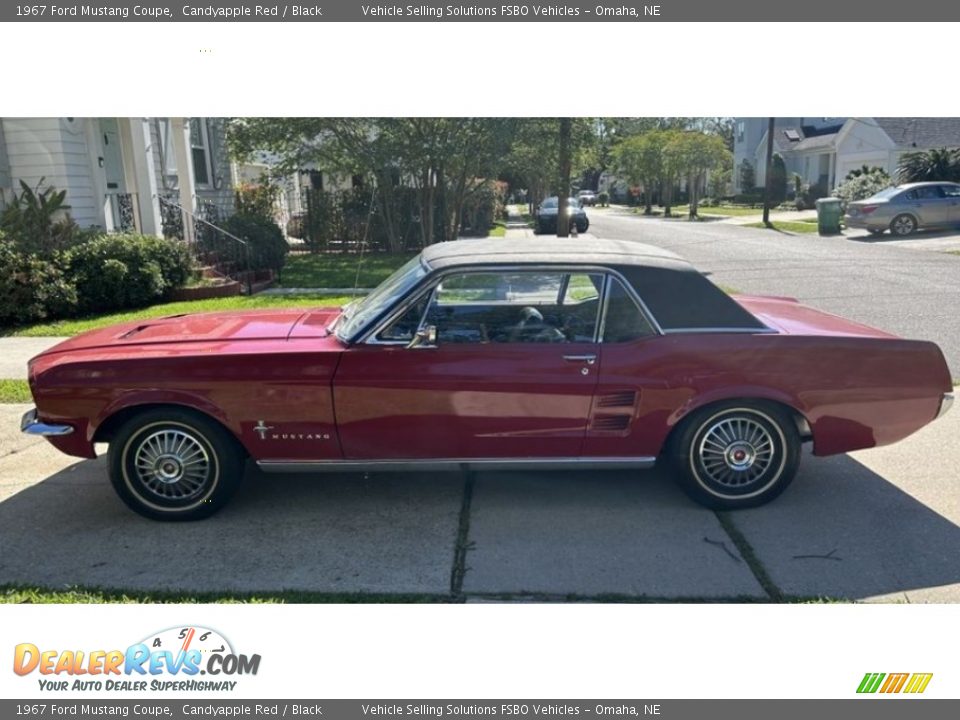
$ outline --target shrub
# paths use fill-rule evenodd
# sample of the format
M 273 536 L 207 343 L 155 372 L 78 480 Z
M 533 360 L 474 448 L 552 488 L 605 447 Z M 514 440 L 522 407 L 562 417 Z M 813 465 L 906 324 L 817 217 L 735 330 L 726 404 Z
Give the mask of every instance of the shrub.
M 238 214 L 257 217 L 267 220 L 273 221 L 275 205 L 281 191 L 279 187 L 268 182 L 265 178 L 261 178 L 261 182 L 257 184 L 244 183 L 235 187 L 235 207 Z
M 826 197 L 828 195 L 826 187 L 818 182 L 812 184 L 804 185 L 801 193 L 795 200 L 795 206 L 797 210 L 811 209 L 816 207 L 816 200 Z
M 70 206 L 65 203 L 66 191 L 57 191 L 52 187 L 43 188 L 44 178 L 33 189 L 25 181 L 20 181 L 21 191 L 3 211 L 0 215 L 0 228 L 9 240 L 21 250 L 29 254 L 38 254 L 48 258 L 58 251 L 66 248 L 77 239 L 79 228 L 66 212 Z
M 76 285 L 80 311 L 85 312 L 109 310 L 148 305 L 162 298 L 168 291 L 185 284 L 191 276 L 193 269 L 192 260 L 184 244 L 178 241 L 130 234 L 101 236 L 77 246 L 65 253 L 63 262 L 67 274 Z
M 845 206 L 850 202 L 866 199 L 886 188 L 891 186 L 892 181 L 889 175 L 883 170 L 875 167 L 868 172 L 862 172 L 858 174 L 849 174 L 846 180 L 837 187 L 833 195 L 843 200 Z
M 264 269 L 281 270 L 285 263 L 285 258 L 289 248 L 281 228 L 274 222 L 265 218 L 237 213 L 220 224 L 224 230 L 248 243 L 250 268 L 255 270 Z
M 0 235 L 0 325 L 23 324 L 54 317 L 60 317 L 71 314 L 77 306 L 77 290 L 55 263 L 32 254 L 22 252 Z

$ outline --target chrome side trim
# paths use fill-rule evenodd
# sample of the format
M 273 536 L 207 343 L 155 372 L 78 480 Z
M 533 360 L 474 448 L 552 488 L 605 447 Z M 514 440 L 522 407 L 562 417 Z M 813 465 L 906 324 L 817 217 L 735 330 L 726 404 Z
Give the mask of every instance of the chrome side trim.
M 344 460 L 314 461 L 286 460 L 262 460 L 255 463 L 262 471 L 272 473 L 353 472 L 359 471 L 382 472 L 404 472 L 418 470 L 438 471 L 479 470 L 556 470 L 579 469 L 649 468 L 655 464 L 656 457 L 577 457 L 573 458 L 544 458 L 498 459 L 470 458 L 379 460 L 364 461 Z
M 776 329 L 765 327 L 757 328 L 713 327 L 691 328 L 671 328 L 663 331 L 664 334 L 698 334 L 702 333 L 727 334 L 780 334 Z
M 943 394 L 938 412 L 935 418 L 936 419 L 943 417 L 951 409 L 954 399 L 954 395 L 951 391 Z
M 47 424 L 38 420 L 36 408 L 30 410 L 22 416 L 21 423 L 21 432 L 29 435 L 46 436 L 62 436 L 71 434 L 74 430 L 73 426 L 62 424 Z

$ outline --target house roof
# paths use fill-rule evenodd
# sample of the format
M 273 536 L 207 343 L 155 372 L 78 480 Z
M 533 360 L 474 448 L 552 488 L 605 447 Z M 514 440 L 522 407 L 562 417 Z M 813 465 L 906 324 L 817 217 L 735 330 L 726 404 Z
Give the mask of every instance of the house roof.
M 960 147 L 960 118 L 873 118 L 876 122 L 887 134 L 899 149 L 926 149 L 940 147 Z
M 422 258 L 430 268 L 442 268 L 476 264 L 535 263 L 571 265 L 628 266 L 641 266 L 665 268 L 675 270 L 693 270 L 692 266 L 677 255 L 661 248 L 637 242 L 601 239 L 568 239 L 552 238 L 547 241 L 513 242 L 496 239 L 465 240 L 439 243 L 429 246 L 423 251 Z
M 799 152 L 824 149 L 833 149 L 840 132 L 833 132 L 804 138 L 802 141 L 791 146 L 792 150 Z

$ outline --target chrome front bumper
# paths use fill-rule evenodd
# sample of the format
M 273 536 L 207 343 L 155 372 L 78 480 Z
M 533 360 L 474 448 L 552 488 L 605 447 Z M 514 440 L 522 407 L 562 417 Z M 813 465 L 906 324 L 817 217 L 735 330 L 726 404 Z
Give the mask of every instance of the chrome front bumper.
M 935 419 L 938 419 L 944 416 L 950 409 L 954 400 L 954 395 L 951 391 L 943 394 L 938 412 Z
M 38 418 L 35 407 L 23 415 L 21 421 L 21 432 L 29 435 L 48 436 L 61 436 L 71 434 L 75 429 L 69 425 L 49 424 L 41 422 Z

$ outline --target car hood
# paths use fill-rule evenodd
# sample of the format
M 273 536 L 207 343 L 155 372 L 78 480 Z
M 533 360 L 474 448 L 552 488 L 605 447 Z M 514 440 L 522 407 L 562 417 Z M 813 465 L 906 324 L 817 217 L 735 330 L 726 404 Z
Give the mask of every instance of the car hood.
M 766 325 L 784 334 L 798 335 L 835 336 L 882 338 L 896 338 L 896 336 L 878 329 L 809 307 L 792 298 L 764 296 L 734 295 L 734 300 Z
M 326 337 L 329 333 L 328 328 L 341 312 L 335 308 L 322 308 L 306 311 L 301 309 L 206 313 L 175 315 L 128 322 L 80 334 L 45 351 L 41 356 L 83 350 L 137 346 L 235 341 L 283 340 L 293 337 Z

